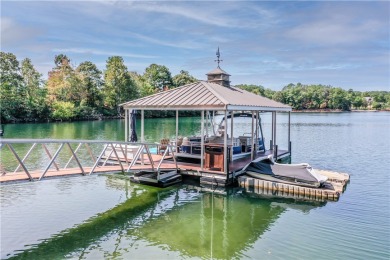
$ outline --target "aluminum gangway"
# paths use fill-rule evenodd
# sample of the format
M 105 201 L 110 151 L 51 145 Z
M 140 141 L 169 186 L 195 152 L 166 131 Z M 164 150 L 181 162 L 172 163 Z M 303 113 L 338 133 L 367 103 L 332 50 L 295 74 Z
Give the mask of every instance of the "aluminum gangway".
M 167 148 L 163 154 L 153 154 L 150 149 L 160 144 L 152 143 L 140 143 L 106 140 L 86 140 L 52 139 L 6 139 L 0 138 L 0 183 L 4 182 L 24 180 L 37 181 L 47 177 L 53 177 L 75 175 L 90 175 L 96 173 L 119 172 L 130 172 L 135 168 L 144 167 L 150 168 L 159 174 L 163 166 L 163 161 L 168 158 L 172 158 L 177 171 L 177 163 L 174 154 L 175 150 L 172 145 L 167 145 Z

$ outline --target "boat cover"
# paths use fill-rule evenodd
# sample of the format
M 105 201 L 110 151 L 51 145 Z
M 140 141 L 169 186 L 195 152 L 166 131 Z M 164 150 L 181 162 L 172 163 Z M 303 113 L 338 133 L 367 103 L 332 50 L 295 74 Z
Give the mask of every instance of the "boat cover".
M 266 159 L 256 162 L 251 162 L 246 169 L 247 172 L 253 172 L 266 175 L 285 180 L 292 180 L 300 182 L 313 183 L 321 183 L 327 180 L 327 177 L 319 174 L 314 171 L 309 164 L 304 163 L 300 164 L 282 164 L 274 163 L 271 159 Z

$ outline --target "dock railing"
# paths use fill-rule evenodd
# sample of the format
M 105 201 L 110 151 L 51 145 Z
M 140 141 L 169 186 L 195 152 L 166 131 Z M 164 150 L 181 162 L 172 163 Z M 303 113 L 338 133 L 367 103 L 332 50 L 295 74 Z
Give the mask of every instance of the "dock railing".
M 31 181 L 40 180 L 46 177 L 52 177 L 77 174 L 90 175 L 94 173 L 111 172 L 128 172 L 133 169 L 135 165 L 140 165 L 149 164 L 153 171 L 159 172 L 162 164 L 170 152 L 177 167 L 173 147 L 169 144 L 163 155 L 152 155 L 151 148 L 156 147 L 156 143 L 134 143 L 117 141 L 97 140 L 77 140 L 55 139 L 0 139 L 0 153 L 1 157 L 0 166 L 0 182 L 23 180 L 29 180 Z M 158 163 L 156 168 L 155 163 Z

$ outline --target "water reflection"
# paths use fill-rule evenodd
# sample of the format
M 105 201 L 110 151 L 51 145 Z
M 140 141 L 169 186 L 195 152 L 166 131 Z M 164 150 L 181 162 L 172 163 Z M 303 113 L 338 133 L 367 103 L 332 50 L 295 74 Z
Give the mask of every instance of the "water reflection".
M 131 184 L 120 177 L 109 176 L 106 180 L 106 187 L 125 191 L 126 201 L 103 213 L 97 215 L 73 228 L 67 229 L 51 237 L 12 257 L 16 259 L 26 258 L 31 259 L 43 258 L 48 259 L 55 259 L 68 257 L 89 258 L 121 258 L 126 257 L 145 258 L 145 247 L 154 254 L 149 257 L 159 258 L 162 251 L 167 256 L 176 256 L 188 258 L 207 258 L 226 259 L 243 257 L 246 250 L 250 249 L 257 240 L 261 239 L 263 233 L 272 228 L 273 224 L 287 209 L 292 208 L 307 212 L 314 208 L 325 205 L 324 203 L 298 203 L 279 198 L 275 199 L 270 197 L 258 197 L 236 188 L 214 192 L 191 185 L 178 186 L 165 189 L 160 189 Z

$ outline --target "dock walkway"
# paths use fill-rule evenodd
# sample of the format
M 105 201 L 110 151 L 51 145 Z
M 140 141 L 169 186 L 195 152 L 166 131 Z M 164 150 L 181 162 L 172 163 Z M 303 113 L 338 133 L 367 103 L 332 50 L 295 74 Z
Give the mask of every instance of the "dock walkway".
M 210 178 L 214 180 L 220 179 L 219 183 L 221 184 L 226 182 L 227 177 L 225 173 L 201 167 L 200 163 L 185 161 L 178 161 L 174 159 L 174 151 L 171 146 L 169 152 L 162 154 L 151 153 L 149 149 L 157 144 L 137 144 L 125 142 L 111 141 L 81 140 L 28 139 L 0 139 L 0 146 L 2 154 L 2 158 L 7 158 L 8 161 L 12 160 L 13 167 L 1 164 L 1 168 L 0 183 L 19 181 L 34 181 L 52 177 L 79 175 L 90 175 L 94 173 L 121 172 L 133 172 L 145 170 L 156 170 L 175 169 L 179 170 L 180 174 Z M 238 172 L 250 162 L 250 157 L 235 160 L 229 163 L 229 179 L 235 178 L 235 173 Z M 31 166 L 31 162 L 34 157 L 34 153 L 39 155 L 40 158 L 47 156 L 47 164 L 43 167 Z M 256 158 L 265 157 L 273 152 L 271 151 L 257 153 Z M 286 151 L 281 150 L 277 153 L 282 156 Z
M 310 188 L 293 185 L 262 180 L 243 175 L 242 169 L 251 161 L 250 157 L 241 158 L 229 163 L 228 177 L 223 171 L 216 171 L 201 167 L 200 163 L 176 160 L 172 147 L 163 154 L 151 154 L 149 147 L 157 144 L 137 144 L 124 142 L 79 140 L 52 140 L 0 139 L 0 146 L 2 158 L 13 158 L 16 169 L 10 169 L 10 165 L 6 167 L 1 163 L 0 183 L 7 183 L 19 181 L 36 181 L 46 178 L 118 172 L 132 172 L 152 170 L 156 172 L 163 170 L 176 170 L 182 175 L 188 175 L 200 177 L 201 184 L 210 184 L 214 186 L 222 187 L 228 184 L 227 180 L 233 181 L 237 179 L 240 187 L 244 188 L 248 192 L 261 196 L 273 195 L 297 199 L 322 201 L 329 200 L 337 201 L 351 178 L 348 174 L 322 170 L 315 170 L 319 173 L 328 177 L 326 185 L 320 188 Z M 47 156 L 47 164 L 43 169 L 38 167 L 33 168 L 28 164 L 29 156 L 34 152 L 38 152 L 40 156 Z M 267 157 L 272 151 L 256 153 L 256 158 Z M 28 149 L 20 149 L 20 144 L 32 146 Z M 281 157 L 287 152 L 282 150 L 277 152 Z M 60 158 L 61 153 L 66 153 Z M 22 159 L 21 153 L 25 153 Z M 9 148 L 7 152 L 5 147 Z M 48 150 L 56 150 L 51 152 Z

